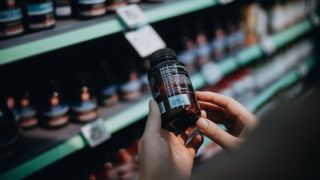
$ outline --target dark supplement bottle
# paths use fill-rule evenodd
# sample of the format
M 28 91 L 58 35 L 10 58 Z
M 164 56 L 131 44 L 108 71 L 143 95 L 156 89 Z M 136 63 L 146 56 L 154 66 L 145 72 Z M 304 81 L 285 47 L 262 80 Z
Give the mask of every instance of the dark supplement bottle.
M 158 104 L 161 112 L 162 120 L 162 127 L 171 131 L 178 133 L 182 132 L 190 126 L 194 126 L 196 121 L 200 115 L 200 109 L 196 99 L 194 90 L 189 77 L 187 69 L 181 62 L 178 62 L 176 55 L 173 50 L 166 48 L 165 49 L 161 49 L 155 52 L 150 56 L 151 66 L 148 77 L 153 97 Z
M 53 4 L 51 0 L 27 0 L 26 6 L 27 26 L 30 31 L 35 31 L 39 30 L 48 29 L 54 27 L 55 25 L 54 11 Z
M 38 119 L 36 110 L 33 105 L 33 103 L 31 99 L 30 94 L 27 90 L 21 97 L 19 101 L 20 113 L 20 118 L 19 122 L 21 127 L 25 129 L 28 129 L 34 127 L 38 124 Z
M 98 109 L 97 103 L 93 95 L 91 85 L 89 81 L 89 76 L 87 73 L 83 72 L 79 72 L 79 74 L 75 76 L 73 87 L 71 87 L 71 91 L 72 90 L 70 95 L 71 99 L 71 106 L 70 106 L 72 118 L 74 121 L 79 122 L 83 123 L 95 120 L 98 116 L 97 107 Z
M 16 0 L 1 0 L 0 3 L 0 39 L 6 38 L 18 35 L 23 33 L 24 29 L 22 23 L 22 13 L 21 9 L 17 4 Z
M 11 156 L 17 151 L 18 147 L 18 141 L 20 136 L 20 132 L 18 126 L 15 116 L 13 112 L 9 107 L 9 103 L 6 98 L 2 97 L 1 96 L 0 105 L 0 159 L 5 158 Z
M 42 116 L 43 116 L 41 120 L 43 125 L 47 127 L 54 128 L 61 127 L 65 125 L 69 122 L 69 114 L 68 116 L 69 107 L 65 102 L 63 98 L 62 93 L 60 89 L 59 84 L 56 79 L 52 79 L 49 85 L 47 85 L 46 89 L 44 93 L 46 93 L 41 97 L 39 97 L 41 102 Z
M 103 15 L 107 12 L 107 9 L 105 4 L 106 0 L 77 0 L 75 1 L 76 3 L 77 15 L 81 18 L 88 18 L 97 17 Z
M 98 71 L 96 79 L 96 85 L 98 88 L 98 99 L 100 104 L 104 106 L 111 106 L 117 104 L 119 99 L 117 92 L 117 88 L 115 74 L 113 70 L 112 69 L 112 64 L 108 63 L 108 61 L 101 61 L 103 62 L 99 63 Z

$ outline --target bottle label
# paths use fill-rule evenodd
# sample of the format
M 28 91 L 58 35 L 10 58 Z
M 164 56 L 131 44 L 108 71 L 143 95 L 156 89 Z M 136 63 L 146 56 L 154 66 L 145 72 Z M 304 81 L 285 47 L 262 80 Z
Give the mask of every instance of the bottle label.
M 88 5 L 97 4 L 103 3 L 107 0 L 78 0 L 78 3 L 81 4 L 86 4 Z
M 55 11 L 57 16 L 67 16 L 71 15 L 71 11 L 72 11 L 70 6 L 63 6 L 59 7 L 56 7 L 56 10 Z
M 120 90 L 125 93 L 129 93 L 139 91 L 141 87 L 141 82 L 138 80 L 132 80 L 134 81 L 130 81 L 120 86 Z
M 22 18 L 22 16 L 21 9 L 17 8 L 15 9 L 3 11 L 0 11 L 0 23 L 8 22 L 17 20 Z
M 219 53 L 224 51 L 226 43 L 225 40 L 225 38 L 216 38 L 212 43 L 212 45 L 214 49 L 214 51 Z
M 166 112 L 165 107 L 163 102 L 162 100 L 159 104 L 160 113 L 163 114 Z
M 85 112 L 93 110 L 97 107 L 97 104 L 92 100 L 87 100 L 89 101 L 78 103 L 76 103 L 71 106 L 71 109 L 76 112 Z
M 169 99 L 170 107 L 173 109 L 181 106 L 185 107 L 184 106 L 190 105 L 190 102 L 187 94 L 182 94 L 178 95 L 169 97 Z
M 210 54 L 211 50 L 209 45 L 207 44 L 202 44 L 204 45 L 200 45 L 197 49 L 197 55 L 201 58 L 206 58 L 210 56 Z
M 117 85 L 111 85 L 109 86 L 108 86 L 104 88 L 101 90 L 101 94 L 104 96 L 111 96 L 115 94 L 117 89 L 116 86 Z
M 64 115 L 65 114 L 69 111 L 69 107 L 65 104 L 62 104 L 54 107 L 50 107 L 46 112 L 45 110 L 44 115 L 50 118 L 52 118 Z
M 46 2 L 48 3 L 43 3 L 27 5 L 27 11 L 29 16 L 33 16 L 46 14 L 52 12 L 53 12 L 53 6 L 52 2 Z
M 27 108 L 22 108 L 20 112 L 21 118 L 30 118 L 36 115 L 36 110 L 34 108 L 30 107 L 25 107 Z
M 178 109 L 188 107 L 191 105 L 188 93 L 193 90 L 191 82 L 188 75 L 187 69 L 184 65 L 178 64 L 172 64 L 164 66 L 159 68 L 158 75 L 162 78 L 159 83 L 154 77 L 150 77 L 150 82 L 152 89 L 152 93 L 155 100 L 160 101 L 159 106 L 162 114 L 169 110 L 165 107 L 172 109 Z M 163 87 L 165 88 L 160 88 Z

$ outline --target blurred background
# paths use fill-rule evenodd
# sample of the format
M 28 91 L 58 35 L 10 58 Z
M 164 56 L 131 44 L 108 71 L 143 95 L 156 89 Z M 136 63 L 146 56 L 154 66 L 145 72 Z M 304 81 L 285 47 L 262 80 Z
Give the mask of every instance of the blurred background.
M 139 179 L 138 168 L 137 145 L 144 129 L 145 119 L 148 111 L 147 103 L 151 96 L 147 76 L 149 66 L 148 57 L 141 57 L 126 39 L 124 35 L 128 30 L 114 11 L 120 7 L 136 4 L 141 7 L 151 25 L 161 37 L 168 47 L 175 50 L 179 60 L 187 66 L 195 90 L 203 90 L 216 92 L 235 98 L 260 118 L 270 114 L 284 102 L 294 102 L 311 94 L 316 90 L 319 84 L 319 5 L 318 0 L 153 0 L 1 0 L 0 7 L 0 179 L 124 179 Z M 205 167 L 205 162 L 221 152 L 221 147 L 206 139 L 198 153 L 195 170 Z

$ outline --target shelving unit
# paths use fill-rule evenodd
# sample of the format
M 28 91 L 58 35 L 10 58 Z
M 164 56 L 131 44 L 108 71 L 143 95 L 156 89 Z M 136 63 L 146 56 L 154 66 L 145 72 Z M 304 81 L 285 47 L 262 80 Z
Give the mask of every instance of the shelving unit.
M 56 28 L 49 31 L 45 31 L 28 35 L 24 35 L 23 37 L 0 42 L 0 65 L 5 64 L 41 54 L 59 49 L 101 37 L 124 31 L 125 27 L 115 15 L 108 15 L 108 16 L 88 21 L 70 20 L 59 22 L 58 23 Z M 145 11 L 150 23 L 152 23 L 171 18 L 203 9 L 211 7 L 219 3 L 215 0 L 173 0 L 159 4 L 143 4 L 141 8 Z
M 70 125 L 69 129 L 62 130 L 50 135 L 53 136 L 59 134 L 67 134 L 69 137 L 62 137 L 51 145 L 46 145 L 46 147 L 41 147 L 42 151 L 31 157 L 25 158 L 26 160 L 18 163 L 7 171 L 0 175 L 0 179 L 20 179 L 28 176 L 57 161 L 69 155 L 82 149 L 87 146 L 86 142 L 80 134 L 80 125 Z M 150 95 L 146 95 L 137 102 L 128 103 L 110 109 L 105 112 L 101 111 L 100 113 L 102 117 L 104 117 L 106 129 L 112 134 L 116 132 L 146 116 L 147 112 L 147 103 L 150 98 Z M 239 52 L 227 57 L 219 63 L 217 64 L 222 75 L 226 75 L 264 55 L 261 45 L 257 44 L 250 47 L 245 48 L 240 51 Z M 311 24 L 309 20 L 305 20 L 284 31 L 271 36 L 272 42 L 275 47 L 279 48 L 284 45 L 301 36 L 312 29 Z M 287 78 L 277 83 L 269 91 L 268 89 L 260 94 L 250 103 L 249 108 L 253 110 L 261 105 L 277 91 L 290 81 L 297 80 L 296 73 L 292 76 L 291 73 L 286 76 Z M 192 75 L 191 79 L 195 89 L 201 89 L 206 83 L 204 79 L 200 73 Z M 214 1 L 202 1 L 207 3 L 194 7 L 193 11 L 215 4 Z M 1 58 L 2 62 L 11 62 L 10 58 L 2 52 L 10 52 L 5 49 L 0 51 L 0 57 L 8 57 L 4 60 Z M 184 6 L 191 6 L 196 1 L 185 1 L 188 3 Z M 29 133 L 34 136 L 39 136 L 40 132 L 38 133 Z M 155 18 L 157 13 L 150 11 L 150 12 Z M 174 12 L 179 14 L 170 15 L 172 16 L 177 15 L 184 12 Z M 20 51 L 19 46 L 17 46 L 15 51 Z M 174 3 L 173 5 L 177 5 L 183 1 Z M 158 17 L 154 21 L 162 19 Z M 40 41 L 44 41 L 49 39 L 38 40 Z M 46 130 L 37 130 L 41 132 Z M 166 18 L 168 18 L 168 14 L 166 14 Z M 285 38 L 289 36 L 289 40 Z M 122 112 L 118 112 L 120 108 Z M 165 8 L 167 5 L 160 8 Z M 170 11 L 169 6 L 167 10 Z M 188 11 L 184 11 L 185 14 Z

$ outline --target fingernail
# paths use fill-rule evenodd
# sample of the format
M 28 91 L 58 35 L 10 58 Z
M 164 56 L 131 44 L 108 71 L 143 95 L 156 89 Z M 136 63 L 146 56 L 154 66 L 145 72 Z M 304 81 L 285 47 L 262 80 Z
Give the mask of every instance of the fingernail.
M 153 100 L 151 98 L 149 101 L 149 111 L 151 109 L 152 103 Z
M 197 122 L 196 124 L 199 129 L 206 129 L 208 125 L 208 121 L 206 119 L 200 118 Z

